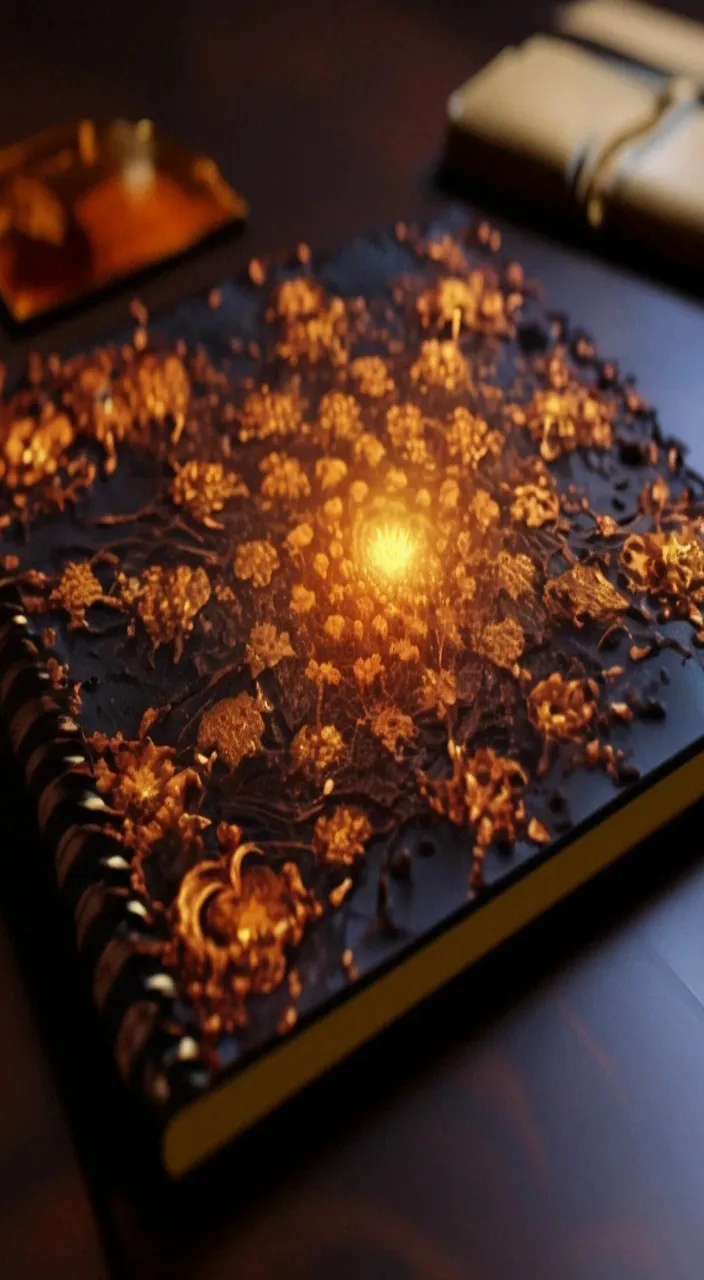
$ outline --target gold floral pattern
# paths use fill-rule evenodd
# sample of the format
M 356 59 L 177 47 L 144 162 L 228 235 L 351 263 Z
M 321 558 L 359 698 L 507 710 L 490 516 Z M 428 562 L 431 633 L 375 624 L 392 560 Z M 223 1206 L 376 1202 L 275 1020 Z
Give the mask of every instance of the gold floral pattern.
M 329 662 L 325 662 L 319 663 L 316 659 L 311 659 L 305 669 L 305 673 L 308 678 L 321 687 L 327 684 L 336 686 L 340 684 L 342 678 L 340 670 Z
M 292 1029 L 311 970 L 295 950 L 321 914 L 369 912 L 362 928 L 396 938 L 396 872 L 414 895 L 429 878 L 413 872 L 420 830 L 447 835 L 447 822 L 464 831 L 451 848 L 473 847 L 472 887 L 480 889 L 482 863 L 493 846 L 547 842 L 569 830 L 573 772 L 599 767 L 621 788 L 636 779 L 638 719 L 666 714 L 671 653 L 655 664 L 663 647 L 701 666 L 704 641 L 704 486 L 657 431 L 649 410 L 590 343 L 548 318 L 533 295 L 523 315 L 524 275 L 496 258 L 499 236 L 482 223 L 476 243 L 398 230 L 409 270 L 378 297 L 336 296 L 319 282 L 309 250 L 285 264 L 249 264 L 247 334 L 220 331 L 226 315 L 208 314 L 208 349 L 150 335 L 147 313 L 136 309 L 134 338 L 82 356 L 35 358 L 0 406 L 0 522 L 3 578 L 51 644 L 47 687 L 92 728 L 109 710 L 114 736 L 91 738 L 95 778 L 128 866 L 134 909 L 145 921 L 144 947 L 172 973 L 181 1000 L 192 1003 L 216 1064 L 222 1030 L 240 1032 L 252 1015 L 249 997 L 282 991 L 259 1009 L 242 1041 Z M 346 916 L 320 935 L 348 982 L 358 973 Z
M 580 446 L 605 450 L 613 445 L 613 409 L 594 389 L 570 380 L 564 387 L 539 390 L 525 410 L 517 411 L 515 420 L 526 426 L 532 437 L 539 446 L 540 455 L 546 462 L 554 462 L 561 454 L 571 452 Z
M 75 630 L 87 626 L 87 610 L 98 603 L 114 608 L 119 608 L 119 601 L 105 595 L 103 588 L 89 562 L 70 562 L 65 568 L 56 586 L 49 597 L 49 606 L 63 610 L 69 615 L 69 630 Z
M 578 564 L 547 583 L 545 589 L 545 601 L 552 614 L 568 616 L 576 627 L 583 626 L 586 619 L 590 618 L 596 621 L 607 621 L 627 609 L 628 601 L 611 583 L 604 575 L 598 565 Z
M 231 499 L 237 497 L 246 498 L 250 492 L 237 473 L 226 470 L 221 462 L 203 462 L 192 458 L 182 466 L 177 465 L 170 490 L 171 498 L 175 505 L 186 509 L 195 521 L 212 528 L 218 528 L 218 523 L 213 521 L 213 515 L 221 511 Z
M 481 748 L 469 757 L 465 749 L 451 740 L 448 745 L 448 753 L 452 767 L 452 776 L 448 781 L 435 782 L 422 775 L 420 782 L 421 790 L 431 807 L 456 825 L 471 828 L 474 837 L 475 883 L 486 850 L 492 842 L 497 841 L 511 845 L 525 832 L 526 812 L 524 794 L 529 777 L 516 761 L 498 755 L 488 748 Z
M 419 406 L 410 401 L 390 406 L 386 415 L 386 432 L 393 447 L 403 459 L 417 465 L 422 465 L 429 460 L 428 446 L 425 439 L 426 422 Z
M 554 523 L 558 520 L 560 512 L 559 498 L 548 475 L 539 475 L 536 480 L 516 485 L 510 511 L 511 516 L 514 521 L 525 524 L 528 528 L 536 529 Z
M 145 570 L 135 592 L 138 614 L 155 650 L 162 645 L 173 643 L 175 662 L 181 657 L 187 638 L 193 630 L 196 617 L 208 602 L 211 595 L 211 587 L 207 572 L 201 567 L 194 568 L 185 564 L 174 566 L 152 566 Z
M 267 587 L 270 583 L 274 574 L 279 567 L 279 556 L 277 550 L 270 542 L 261 540 L 241 543 L 236 550 L 234 569 L 236 578 L 245 581 L 251 581 L 254 587 Z
M 299 460 L 282 453 L 271 453 L 261 461 L 260 467 L 263 477 L 261 484 L 261 492 L 265 497 L 285 499 L 292 501 L 310 495 L 310 484 Z
M 221 823 L 217 834 L 224 851 L 220 859 L 197 862 L 183 877 L 173 911 L 174 950 L 183 968 L 190 996 L 207 1010 L 211 1034 L 233 1029 L 246 1023 L 245 999 L 250 995 L 266 995 L 276 990 L 286 978 L 287 956 L 301 942 L 307 926 L 321 914 L 321 906 L 305 887 L 296 864 L 286 861 L 278 872 L 264 862 L 261 851 L 253 843 L 239 842 L 240 830 Z
M 453 673 L 447 670 L 436 671 L 430 668 L 425 668 L 422 673 L 419 701 L 422 708 L 435 710 L 438 716 L 443 717 L 447 712 L 448 708 L 454 706 L 457 700 L 456 679 Z
M 173 762 L 174 748 L 155 745 L 148 737 L 142 741 L 128 742 L 119 737 L 111 740 L 97 733 L 91 740 L 95 749 L 102 752 L 95 765 L 95 775 L 99 791 L 109 794 L 113 806 L 121 812 L 145 819 L 152 817 L 168 797 L 182 798 L 184 787 L 189 781 L 186 773 L 178 773 Z M 109 749 L 113 764 L 108 764 L 104 754 Z
M 475 492 L 469 506 L 469 514 L 481 533 L 486 533 L 492 525 L 496 524 L 500 518 L 500 508 L 498 504 L 486 490 L 480 489 Z
M 514 618 L 506 618 L 497 623 L 488 623 L 475 642 L 476 652 L 489 659 L 498 666 L 511 669 L 521 656 L 525 645 L 525 635 L 519 623 Z
M 274 289 L 273 308 L 274 313 L 288 321 L 296 320 L 302 317 L 314 315 L 324 304 L 324 293 L 321 287 L 316 282 L 304 277 L 296 277 L 284 281 Z
M 499 586 L 514 600 L 533 596 L 536 574 L 536 567 L 529 557 L 522 553 L 511 554 L 502 549 L 498 555 L 496 562 L 496 571 Z
M 31 416 L 16 419 L 0 432 L 0 480 L 11 489 L 26 489 L 51 479 L 61 467 L 67 464 L 67 453 L 75 439 L 75 431 L 67 415 L 55 412 L 51 407 L 37 423 Z
M 150 420 L 161 424 L 169 417 L 173 422 L 173 439 L 177 440 L 183 429 L 190 398 L 190 382 L 182 361 L 173 354 L 159 356 L 149 353 L 137 363 L 136 378 L 138 397 L 137 419 L 144 425 Z
M 393 393 L 395 386 L 386 362 L 380 356 L 360 356 L 350 363 L 350 373 L 355 380 L 360 393 L 373 398 L 380 398 Z
M 319 407 L 319 426 L 323 437 L 331 437 L 337 441 L 351 440 L 361 433 L 362 429 L 360 405 L 354 396 L 333 390 L 322 396 Z
M 382 678 L 384 674 L 384 666 L 378 653 L 374 653 L 367 658 L 359 658 L 355 660 L 354 667 L 354 674 L 358 684 L 362 688 L 370 688 L 377 680 Z
M 294 367 L 304 360 L 314 364 L 327 360 L 335 367 L 345 364 L 348 356 L 349 324 L 344 301 L 340 298 L 333 298 L 316 311 L 297 314 L 293 317 L 287 317 L 286 332 L 278 347 L 278 353 Z
M 316 477 L 323 491 L 336 488 L 346 476 L 348 472 L 347 463 L 342 459 L 331 457 L 324 457 L 317 460 L 315 468 Z
M 326 724 L 319 728 L 309 725 L 304 725 L 295 736 L 291 744 L 291 756 L 294 769 L 313 772 L 319 774 L 325 772 L 339 759 L 344 747 L 344 741 L 339 731 L 334 725 Z
M 465 467 L 475 470 L 488 453 L 499 457 L 503 447 L 503 436 L 501 432 L 490 429 L 487 422 L 482 418 L 469 412 L 466 408 L 461 406 L 454 409 L 445 431 L 445 436 L 450 458 L 456 459 Z
M 699 605 L 704 603 L 704 548 L 698 528 L 691 525 L 675 531 L 631 535 L 625 540 L 621 553 L 621 564 L 633 589 L 647 591 L 659 600 L 676 616 L 689 618 L 699 626 L 702 622 Z
M 193 767 L 180 768 L 176 765 L 174 748 L 157 745 L 147 735 L 131 742 L 117 734 L 111 739 L 97 732 L 88 740 L 95 754 L 94 773 L 97 788 L 121 817 L 120 834 L 125 845 L 133 854 L 131 877 L 133 889 L 149 902 L 151 898 L 145 879 L 145 864 L 159 843 L 174 832 L 183 849 L 192 857 L 201 856 L 203 848 L 202 833 L 210 824 L 208 819 L 186 809 L 189 797 L 196 800 L 203 787 L 200 775 Z
M 299 430 L 302 420 L 302 407 L 297 391 L 275 391 L 265 385 L 247 395 L 237 415 L 240 423 L 239 438 L 243 444 L 251 440 L 265 440 L 273 437 L 282 438 L 294 435 Z
M 313 840 L 313 850 L 323 862 L 338 866 L 351 866 L 363 853 L 372 833 L 372 827 L 364 812 L 351 806 L 339 806 L 329 817 L 323 816 L 318 819 L 315 826 Z
M 422 323 L 427 326 L 436 323 L 442 326 L 454 323 L 455 317 L 459 315 L 462 325 L 471 330 L 478 330 L 484 333 L 505 336 L 511 333 L 513 329 L 506 298 L 498 286 L 496 275 L 480 270 L 473 270 L 465 277 L 448 276 L 421 294 L 417 301 L 417 307 Z
M 316 598 L 315 593 L 307 588 L 302 584 L 294 584 L 291 595 L 290 606 L 291 611 L 298 614 L 304 614 L 309 613 L 314 609 L 316 602 Z
M 399 755 L 404 745 L 416 738 L 417 730 L 412 718 L 395 707 L 384 707 L 374 714 L 370 724 L 373 734 L 381 741 L 385 748 L 395 756 Z
M 265 727 L 264 719 L 257 701 L 248 692 L 241 692 L 234 697 L 221 699 L 202 715 L 197 731 L 197 745 L 201 752 L 215 751 L 219 760 L 231 770 L 235 770 L 243 759 L 256 754 L 259 750 Z
M 599 699 L 599 687 L 594 680 L 576 679 L 568 680 L 556 671 L 532 689 L 527 700 L 527 709 L 530 722 L 542 736 L 555 741 L 579 741 L 593 728 Z
M 261 623 L 253 627 L 245 651 L 245 661 L 249 665 L 252 677 L 256 679 L 265 669 L 276 667 L 284 658 L 296 656 L 291 646 L 288 632 L 278 632 L 273 624 Z
M 433 338 L 428 340 L 422 344 L 418 358 L 411 368 L 411 379 L 422 387 L 441 387 L 450 392 L 457 392 L 467 387 L 469 382 L 469 368 L 466 360 L 456 342 L 452 340 L 441 340 Z

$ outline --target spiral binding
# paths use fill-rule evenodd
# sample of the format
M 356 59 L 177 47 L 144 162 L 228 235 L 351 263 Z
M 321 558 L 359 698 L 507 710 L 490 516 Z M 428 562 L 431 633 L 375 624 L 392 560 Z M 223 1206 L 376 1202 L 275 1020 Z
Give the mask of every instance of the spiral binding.
M 122 842 L 110 831 L 117 816 L 98 792 L 87 746 L 79 725 L 69 711 L 64 695 L 52 687 L 44 644 L 32 628 L 17 594 L 6 589 L 0 596 L 0 720 L 31 795 L 42 839 L 51 851 L 59 888 L 73 916 L 78 949 L 90 972 L 93 998 L 112 1044 L 119 1072 L 131 1092 L 141 1095 L 164 1120 L 210 1084 L 210 1073 L 200 1049 L 194 1014 L 157 957 L 139 950 L 139 938 L 148 935 L 149 923 L 144 906 L 131 890 L 129 865 Z

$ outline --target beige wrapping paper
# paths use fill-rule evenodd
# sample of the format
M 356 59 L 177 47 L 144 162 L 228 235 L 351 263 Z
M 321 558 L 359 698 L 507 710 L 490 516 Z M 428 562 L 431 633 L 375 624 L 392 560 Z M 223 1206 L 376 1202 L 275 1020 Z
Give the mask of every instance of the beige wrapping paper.
M 537 35 L 518 48 L 507 48 L 482 71 L 452 94 L 448 103 L 448 168 L 463 177 L 511 196 L 519 216 L 522 206 L 532 205 L 550 214 L 561 213 L 601 229 L 669 262 L 704 269 L 704 113 L 695 83 L 680 77 L 670 78 L 649 74 L 554 37 Z

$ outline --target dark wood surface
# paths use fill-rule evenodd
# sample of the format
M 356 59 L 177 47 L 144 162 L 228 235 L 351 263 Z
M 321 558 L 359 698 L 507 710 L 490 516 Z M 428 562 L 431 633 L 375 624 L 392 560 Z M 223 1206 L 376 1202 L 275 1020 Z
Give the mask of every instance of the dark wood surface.
M 12 768 L 4 755 L 0 767 L 4 815 L 0 895 L 0 1278 L 13 1280 L 100 1280 L 109 1275 L 145 1280 L 271 1280 L 702 1280 L 704 1250 L 701 1167 L 704 1137 L 704 872 L 700 811 L 693 813 L 382 1037 L 176 1192 L 161 1182 L 135 1143 L 101 1051 L 51 882 Z M 120 6 L 53 0 L 30 6 L 6 0 L 0 35 L 0 146 L 60 118 L 149 115 L 178 137 L 211 153 L 252 202 L 252 224 L 240 240 L 213 247 L 144 284 L 140 295 L 156 306 L 245 264 L 252 255 L 303 239 L 323 247 L 387 221 L 420 217 L 443 204 L 431 183 L 449 92 L 500 47 L 549 22 L 548 5 L 407 0 L 242 4 L 219 0 L 124 0 Z M 695 462 L 704 468 L 702 401 L 704 315 L 700 305 L 592 258 L 515 231 L 506 239 L 554 300 L 596 333 L 602 353 L 617 358 L 661 411 L 663 425 L 689 442 Z M 97 336 L 125 313 L 127 290 L 40 331 L 34 340 L 44 349 Z M 26 343 L 5 336 L 0 353 L 16 359 Z

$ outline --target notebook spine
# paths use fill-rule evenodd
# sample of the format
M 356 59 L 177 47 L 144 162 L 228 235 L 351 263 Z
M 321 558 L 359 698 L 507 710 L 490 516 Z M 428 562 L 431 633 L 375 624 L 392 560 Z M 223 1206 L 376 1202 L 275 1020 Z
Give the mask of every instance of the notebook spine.
M 61 690 L 53 688 L 44 644 L 32 627 L 15 590 L 0 591 L 0 719 L 12 751 L 23 772 L 34 807 L 41 838 L 53 857 L 57 883 L 74 920 L 78 949 L 88 968 L 94 1000 L 111 1043 L 118 1070 L 132 1092 L 141 1096 L 162 1121 L 209 1084 L 209 1071 L 200 1051 L 197 1030 L 189 1005 L 179 994 L 173 979 L 147 945 L 150 925 L 145 908 L 130 884 L 130 865 L 119 837 L 120 816 L 108 807 L 97 789 L 89 748 Z

